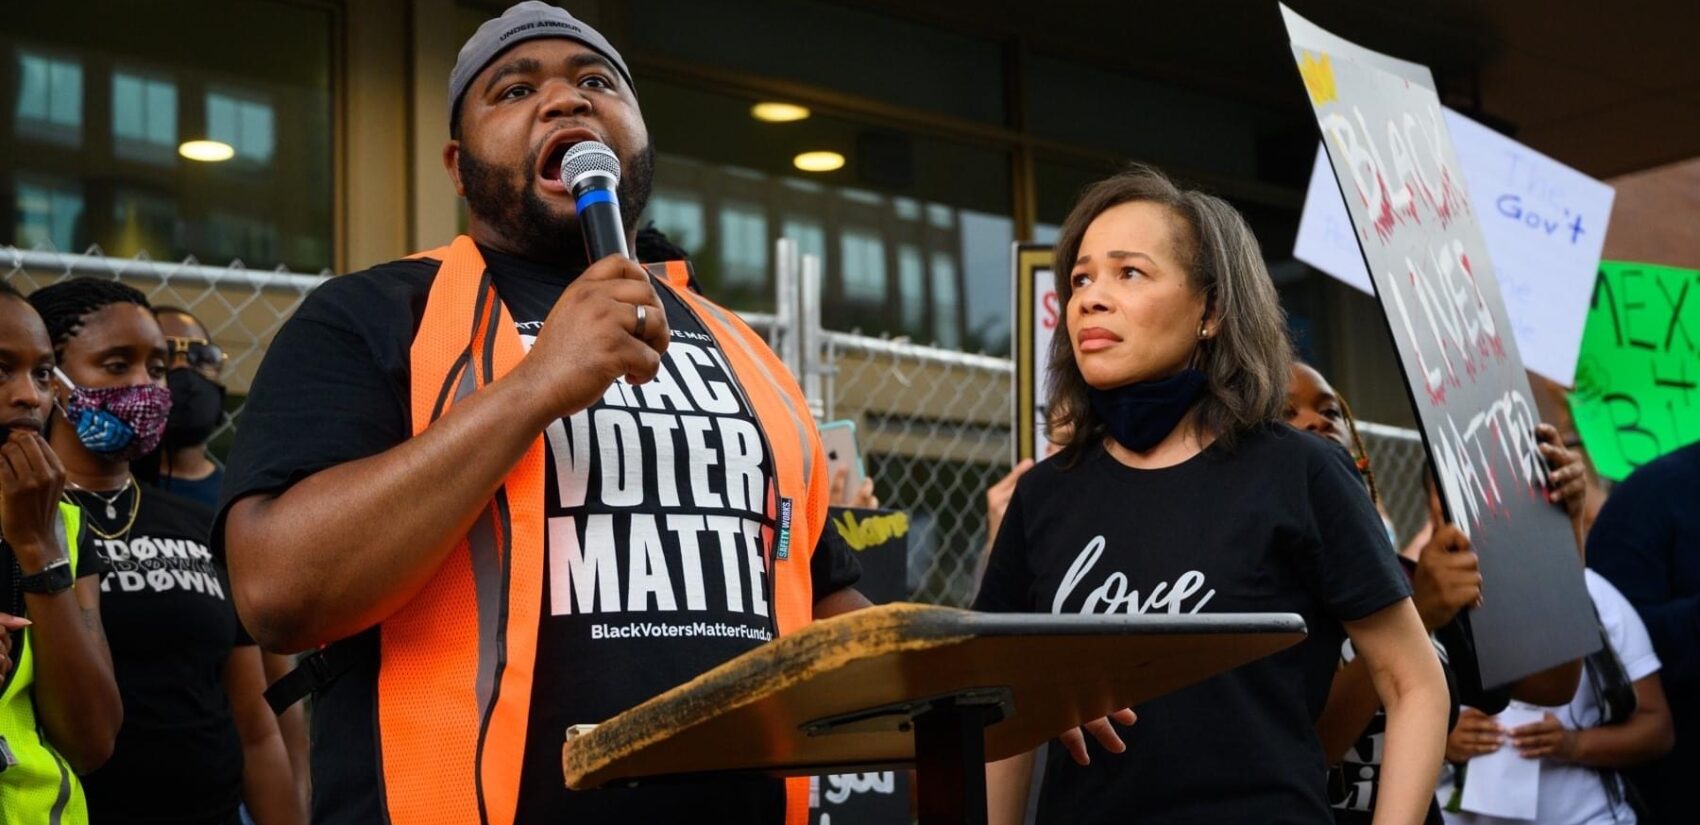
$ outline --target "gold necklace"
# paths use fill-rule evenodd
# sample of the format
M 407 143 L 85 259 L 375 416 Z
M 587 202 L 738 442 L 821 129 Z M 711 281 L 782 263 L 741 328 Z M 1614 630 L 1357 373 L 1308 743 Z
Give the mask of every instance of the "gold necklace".
M 116 501 L 135 483 L 134 476 L 129 476 L 123 486 L 109 497 L 103 495 L 99 492 L 67 480 L 65 485 L 76 491 L 86 493 L 102 501 L 105 505 L 105 516 L 109 519 L 117 519 L 115 505 Z
M 110 534 L 101 529 L 94 519 L 87 519 L 88 526 L 98 536 L 107 540 L 118 540 L 126 538 L 137 520 L 142 494 L 132 475 L 126 484 L 109 499 L 99 493 L 68 481 L 67 485 L 70 489 L 92 495 L 106 504 L 105 512 L 106 518 L 113 519 L 117 517 L 115 506 L 117 500 L 124 492 L 133 488 L 135 493 L 125 525 L 120 529 Z M 66 495 L 66 501 L 82 508 L 82 502 Z

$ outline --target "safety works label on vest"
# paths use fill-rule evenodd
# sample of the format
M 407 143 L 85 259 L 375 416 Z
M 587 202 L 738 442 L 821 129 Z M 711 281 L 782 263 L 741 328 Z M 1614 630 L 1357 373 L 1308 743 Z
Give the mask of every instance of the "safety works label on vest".
M 592 641 L 700 638 L 747 640 L 751 645 L 772 639 L 774 623 L 766 546 L 773 539 L 767 516 L 770 463 L 758 425 L 731 378 L 731 370 L 711 336 L 676 328 L 657 377 L 639 386 L 616 381 L 597 404 L 546 428 L 548 589 L 544 608 Z M 528 349 L 534 335 L 521 335 Z

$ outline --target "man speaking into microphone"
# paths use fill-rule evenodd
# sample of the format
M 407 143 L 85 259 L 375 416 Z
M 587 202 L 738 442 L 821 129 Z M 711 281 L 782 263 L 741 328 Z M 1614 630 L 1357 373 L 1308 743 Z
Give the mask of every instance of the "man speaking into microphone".
M 237 609 L 262 645 L 281 652 L 323 647 L 269 695 L 276 707 L 315 692 L 312 757 L 315 823 L 484 825 L 692 821 L 801 823 L 807 786 L 759 777 L 570 793 L 561 778 L 563 734 L 569 725 L 597 723 L 816 618 L 861 606 L 855 561 L 816 547 L 825 523 L 828 477 L 822 447 L 800 390 L 762 341 L 734 316 L 694 292 L 682 261 L 649 271 L 622 254 L 650 192 L 654 154 L 626 63 L 600 34 L 554 6 L 528 1 L 485 23 L 462 48 L 448 87 L 451 114 L 443 164 L 470 209 L 469 233 L 444 247 L 327 281 L 279 332 L 255 380 L 228 469 L 217 535 L 227 553 Z

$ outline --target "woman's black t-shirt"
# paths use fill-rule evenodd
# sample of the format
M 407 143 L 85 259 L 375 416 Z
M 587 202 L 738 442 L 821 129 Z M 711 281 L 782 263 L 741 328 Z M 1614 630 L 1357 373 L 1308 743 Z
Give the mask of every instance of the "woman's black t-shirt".
M 103 517 L 104 506 L 85 496 L 79 499 L 88 522 L 116 539 L 92 538 L 111 568 L 102 577 L 101 612 L 125 716 L 110 760 L 83 779 L 92 823 L 233 824 L 241 798 L 244 754 L 225 689 L 224 667 L 235 645 L 254 644 L 237 619 L 223 562 L 212 555 L 207 542 L 214 513 L 202 505 L 147 487 L 128 491 L 116 501 L 117 523 Z M 121 533 L 134 495 L 142 496 L 135 520 L 127 534 Z
M 1231 451 L 1214 446 L 1180 465 L 1154 470 L 1129 469 L 1096 445 L 1070 463 L 1067 453 L 1039 464 L 1020 481 L 998 535 L 975 608 L 995 612 L 1115 613 L 1290 612 L 1303 616 L 1310 634 L 1302 644 L 1137 707 L 1139 722 L 1121 732 L 1128 752 L 1110 755 L 1088 737 L 1092 765 L 1079 767 L 1060 748 L 1051 748 L 1039 797 L 1039 823 L 1330 823 L 1326 766 L 1314 726 L 1326 701 L 1345 633 L 1341 623 L 1366 617 L 1410 595 L 1410 589 L 1367 492 L 1345 450 L 1283 425 L 1272 424 L 1245 432 Z

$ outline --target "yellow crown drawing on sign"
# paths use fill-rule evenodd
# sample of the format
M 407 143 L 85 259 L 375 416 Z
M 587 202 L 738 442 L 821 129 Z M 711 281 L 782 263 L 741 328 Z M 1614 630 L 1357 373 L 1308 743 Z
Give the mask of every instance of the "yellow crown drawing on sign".
M 1314 106 L 1319 106 L 1337 99 L 1336 88 L 1329 57 L 1325 54 L 1314 56 L 1308 51 L 1301 52 L 1300 69 L 1303 81 Z

